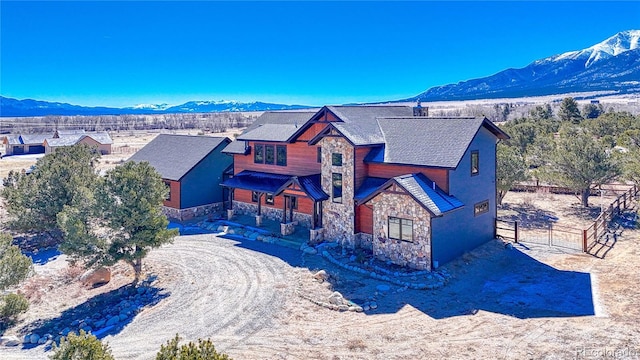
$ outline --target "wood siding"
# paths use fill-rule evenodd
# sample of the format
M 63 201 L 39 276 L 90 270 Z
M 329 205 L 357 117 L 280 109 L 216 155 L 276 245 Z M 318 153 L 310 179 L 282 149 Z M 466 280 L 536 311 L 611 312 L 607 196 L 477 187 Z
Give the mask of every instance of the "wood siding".
M 404 165 L 382 164 L 367 164 L 368 176 L 372 177 L 389 178 L 402 175 L 414 173 L 422 173 L 437 184 L 441 189 L 448 193 L 449 191 L 449 170 L 445 169 L 438 169 Z
M 355 149 L 355 157 L 354 155 L 355 163 L 354 175 L 355 177 L 354 182 L 355 190 L 359 189 L 359 188 L 368 175 L 367 174 L 367 164 L 364 163 L 364 159 L 369 152 L 371 151 L 371 147 L 360 147 Z
M 170 199 L 163 202 L 163 205 L 171 208 L 180 209 L 181 187 L 181 183 L 177 181 L 162 179 L 167 183 L 169 183 L 170 189 Z
M 303 141 L 307 142 L 317 135 L 323 130 L 326 128 L 327 124 L 323 123 L 313 123 L 309 128 L 296 139 L 298 141 Z
M 298 208 L 293 210 L 296 212 L 311 215 L 313 214 L 313 200 L 307 197 L 297 196 Z M 252 191 L 240 189 L 236 189 L 234 192 L 234 200 L 236 201 L 254 204 L 257 206 L 257 202 L 252 202 Z M 261 196 L 262 207 L 274 208 L 282 210 L 284 206 L 284 197 L 282 194 L 279 196 L 275 196 L 273 206 L 265 203 L 266 195 Z
M 287 166 L 283 166 L 254 163 L 255 142 L 250 142 L 251 152 L 247 155 L 234 154 L 234 175 L 244 170 L 250 170 L 278 174 L 303 176 L 321 173 L 321 164 L 317 162 L 317 153 L 316 146 L 310 146 L 305 142 L 298 142 L 291 144 L 286 144 L 287 148 Z M 284 145 L 281 143 L 277 143 L 257 142 L 263 144 Z
M 359 205 L 356 209 L 356 224 L 355 231 L 357 233 L 362 233 L 373 234 L 373 209 L 366 205 Z

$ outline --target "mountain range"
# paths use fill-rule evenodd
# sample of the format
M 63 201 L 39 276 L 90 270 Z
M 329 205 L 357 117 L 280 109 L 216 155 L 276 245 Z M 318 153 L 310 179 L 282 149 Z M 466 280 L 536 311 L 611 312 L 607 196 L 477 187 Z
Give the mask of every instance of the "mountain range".
M 640 30 L 629 30 L 618 33 L 602 42 L 582 50 L 568 52 L 535 61 L 523 68 L 505 70 L 490 76 L 447 85 L 433 87 L 416 96 L 402 101 L 417 101 L 469 100 L 476 99 L 509 98 L 562 94 L 572 92 L 585 92 L 609 90 L 621 93 L 633 93 L 640 92 Z
M 431 88 L 422 93 L 410 98 L 389 102 L 466 100 L 550 95 L 579 92 L 608 91 L 619 93 L 640 93 L 640 30 L 628 30 L 616 34 L 602 42 L 582 50 L 568 52 L 535 61 L 523 68 L 505 70 L 490 76 Z M 244 111 L 288 110 L 306 108 L 311 106 L 277 104 L 260 102 L 212 101 L 192 101 L 176 106 L 170 106 L 166 104 L 142 104 L 127 108 L 88 107 L 56 102 L 41 101 L 29 99 L 21 100 L 0 96 L 0 117 L 8 117 L 58 115 L 110 115 L 133 114 L 190 113 Z

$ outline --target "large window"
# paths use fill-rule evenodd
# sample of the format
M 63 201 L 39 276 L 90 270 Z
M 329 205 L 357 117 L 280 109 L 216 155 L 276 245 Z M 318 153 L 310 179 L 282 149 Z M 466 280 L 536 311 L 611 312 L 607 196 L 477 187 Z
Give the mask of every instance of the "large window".
M 332 201 L 336 203 L 342 203 L 342 174 L 340 173 L 333 173 L 332 176 Z
M 332 165 L 335 166 L 342 166 L 342 154 L 340 153 L 332 153 Z
M 413 221 L 407 219 L 392 217 L 388 217 L 388 238 L 393 239 L 408 241 L 413 241 Z
M 264 163 L 264 145 L 260 144 L 255 144 L 254 149 L 255 147 L 254 154 L 254 162 L 257 163 Z
M 479 152 L 477 151 L 472 151 L 471 154 L 471 174 L 472 176 L 480 174 L 479 173 Z
M 474 216 L 476 216 L 489 212 L 489 202 L 490 201 L 486 200 L 479 203 L 476 203 L 474 206 Z
M 265 145 L 265 164 L 273 165 L 275 161 L 275 149 L 273 145 Z
M 297 197 L 293 196 L 287 196 L 287 197 L 289 200 L 289 207 L 293 209 L 297 209 L 298 208 L 298 204 Z
M 286 166 L 287 164 L 287 147 L 284 145 L 280 145 L 276 146 L 276 164 L 280 166 Z

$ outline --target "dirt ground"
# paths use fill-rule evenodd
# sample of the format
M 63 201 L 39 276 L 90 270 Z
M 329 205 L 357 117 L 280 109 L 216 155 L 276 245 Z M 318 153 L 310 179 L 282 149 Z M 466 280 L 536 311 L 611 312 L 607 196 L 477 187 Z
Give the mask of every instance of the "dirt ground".
M 145 261 L 145 272 L 158 278 L 153 285 L 167 295 L 157 304 L 142 311 L 118 333 L 104 337 L 117 359 L 151 359 L 160 345 L 177 333 L 186 339 L 211 338 L 218 349 L 237 359 L 404 359 L 469 358 L 525 359 L 606 358 L 605 354 L 617 354 L 615 358 L 637 358 L 640 353 L 640 311 L 637 263 L 640 258 L 640 231 L 628 229 L 605 259 L 601 259 L 538 245 L 516 245 L 513 249 L 497 239 L 443 267 L 452 275 L 448 283 L 438 290 L 408 290 L 397 292 L 399 287 L 391 284 L 388 294 L 375 290 L 383 282 L 334 266 L 318 255 L 304 255 L 299 251 L 254 241 L 222 239 L 212 234 L 181 236 L 172 244 L 153 251 Z M 123 266 L 116 268 L 114 281 L 104 287 L 88 290 L 65 278 L 71 277 L 61 255 L 37 268 L 39 273 L 55 279 L 55 286 L 45 286 L 38 304 L 31 307 L 23 322 L 6 334 L 19 333 L 33 319 L 53 316 L 65 308 L 80 306 L 87 298 L 123 285 L 132 278 L 131 270 Z M 377 302 L 377 308 L 360 313 L 334 311 L 316 305 L 298 294 L 325 300 L 334 291 L 339 291 L 348 299 L 359 301 L 369 293 L 368 299 Z M 31 349 L 0 347 L 0 359 L 44 359 L 48 354 L 42 345 Z M 326 269 L 331 277 L 322 284 L 311 277 L 317 269 Z

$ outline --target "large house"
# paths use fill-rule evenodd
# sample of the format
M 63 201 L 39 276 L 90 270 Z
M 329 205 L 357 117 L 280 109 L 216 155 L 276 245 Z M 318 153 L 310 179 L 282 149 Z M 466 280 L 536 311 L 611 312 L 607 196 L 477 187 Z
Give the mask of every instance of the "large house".
M 509 137 L 486 118 L 447 118 L 427 117 L 425 109 L 402 106 L 326 106 L 318 111 L 267 112 L 223 151 L 234 157 L 233 177 L 221 182 L 229 191 L 230 204 L 229 217 L 237 213 L 255 215 L 258 225 L 264 216 L 280 221 L 283 234 L 291 233 L 296 225 L 310 228 L 310 241 L 337 241 L 343 246 L 351 248 L 361 247 L 369 249 L 379 258 L 400 265 L 420 269 L 431 269 L 493 238 L 496 214 L 496 143 Z
M 184 220 L 217 212 L 222 212 L 225 198 L 223 188 L 219 185 L 224 179 L 225 170 L 230 172 L 233 158 L 221 151 L 232 142 L 227 137 L 220 137 L 178 135 L 160 134 L 137 152 L 128 161 L 138 162 L 147 161 L 156 169 L 169 189 L 169 194 L 164 203 L 163 210 L 168 217 L 180 220 Z

